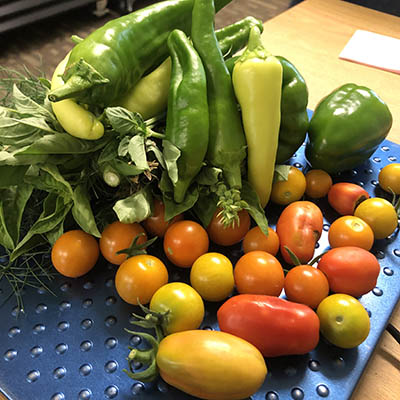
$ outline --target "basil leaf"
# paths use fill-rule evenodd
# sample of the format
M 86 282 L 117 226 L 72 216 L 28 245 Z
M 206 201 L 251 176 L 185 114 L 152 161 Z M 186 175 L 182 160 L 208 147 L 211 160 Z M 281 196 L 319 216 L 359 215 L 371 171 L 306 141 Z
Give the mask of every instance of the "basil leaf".
M 164 217 L 166 221 L 168 221 L 177 215 L 185 212 L 192 208 L 199 198 L 199 191 L 197 185 L 192 185 L 186 192 L 184 200 L 180 203 L 176 203 L 171 196 L 166 193 L 163 193 L 163 201 L 165 205 L 165 210 Z
M 130 164 L 124 161 L 119 159 L 116 159 L 109 163 L 118 173 L 124 176 L 135 176 L 140 175 L 143 171 L 143 169 L 139 168 L 136 166 L 132 164 Z
M 143 188 L 129 197 L 117 201 L 114 206 L 113 209 L 117 215 L 119 220 L 124 223 L 129 223 L 140 222 L 146 219 L 151 215 L 152 201 L 152 197 L 149 188 Z
M 12 166 L 4 165 L 0 167 L 0 188 L 7 188 L 12 186 L 21 184 L 24 180 L 25 174 L 29 167 L 29 165 L 17 166 Z
M 75 189 L 73 195 L 73 200 L 74 204 L 72 208 L 72 214 L 75 220 L 80 227 L 86 232 L 96 237 L 102 237 L 97 227 L 90 203 L 90 199 L 88 193 L 86 185 L 78 185 Z
M 181 151 L 174 144 L 167 140 L 163 140 L 162 144 L 163 146 L 163 154 L 168 174 L 173 184 L 175 184 L 178 180 L 178 170 L 177 161 L 181 155 Z
M 126 135 L 130 136 L 138 134 L 146 134 L 146 126 L 142 118 L 139 113 L 129 111 L 122 107 L 109 107 L 105 109 L 105 113 L 113 129 L 117 132 L 122 135 Z
M 220 168 L 207 166 L 202 168 L 197 176 L 196 175 L 195 181 L 199 184 L 205 186 L 211 186 L 215 185 L 219 182 L 221 181 L 222 170 Z
M 291 165 L 287 165 L 283 164 L 281 165 L 275 165 L 274 173 L 273 182 L 282 181 L 286 181 L 288 180 L 288 176 L 291 168 Z
M 211 221 L 214 214 L 217 209 L 217 205 L 218 199 L 213 192 L 207 193 L 200 192 L 199 198 L 197 202 L 193 205 L 193 211 L 199 219 L 204 227 L 207 228 Z
M 153 152 L 157 160 L 162 167 L 162 168 L 166 169 L 166 166 L 164 158 L 161 150 L 159 149 L 154 141 L 147 139 L 146 142 L 146 146 L 147 152 Z
M 35 142 L 43 136 L 43 132 L 48 132 L 46 131 L 55 132 L 46 123 L 44 119 L 33 117 L 23 118 L 19 119 L 11 117 L 0 118 L 0 141 L 2 144 L 11 145 L 25 146 Z
M 119 146 L 118 147 L 118 156 L 121 157 L 125 157 L 128 153 L 129 149 L 130 137 L 123 137 L 120 142 Z
M 147 160 L 145 145 L 145 141 L 144 137 L 140 135 L 136 135 L 130 139 L 128 149 L 129 154 L 131 159 L 137 167 L 142 169 L 143 171 L 149 168 Z

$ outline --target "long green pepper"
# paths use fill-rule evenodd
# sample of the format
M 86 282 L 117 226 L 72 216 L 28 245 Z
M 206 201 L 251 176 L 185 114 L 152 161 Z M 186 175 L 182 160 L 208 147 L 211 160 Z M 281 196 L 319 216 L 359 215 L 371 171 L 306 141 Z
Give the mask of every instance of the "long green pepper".
M 208 95 L 210 130 L 209 143 L 206 158 L 212 166 L 221 168 L 225 179 L 230 188 L 241 188 L 242 184 L 241 177 L 241 167 L 246 157 L 246 142 L 230 74 L 225 64 L 223 56 L 216 37 L 214 25 L 215 9 L 213 0 L 195 0 L 193 8 L 191 37 L 195 48 L 199 53 L 206 71 Z
M 180 150 L 180 155 L 176 162 L 178 171 L 172 175 L 168 172 L 174 187 L 174 201 L 178 203 L 183 202 L 187 190 L 194 178 L 200 170 L 208 147 L 209 129 L 207 94 L 207 84 L 205 71 L 201 59 L 184 32 L 175 29 L 170 35 L 167 42 L 171 57 L 171 80 L 169 93 L 164 147 L 167 140 Z
M 134 86 L 145 73 L 163 61 L 168 56 L 167 41 L 169 33 L 174 29 L 180 29 L 189 34 L 191 27 L 191 14 L 194 0 L 166 0 L 141 9 L 108 22 L 103 26 L 92 33 L 72 49 L 63 78 L 66 84 L 49 92 L 49 100 L 56 101 L 71 98 L 83 103 L 104 106 L 111 104 Z M 215 0 L 216 9 L 220 9 L 232 0 Z

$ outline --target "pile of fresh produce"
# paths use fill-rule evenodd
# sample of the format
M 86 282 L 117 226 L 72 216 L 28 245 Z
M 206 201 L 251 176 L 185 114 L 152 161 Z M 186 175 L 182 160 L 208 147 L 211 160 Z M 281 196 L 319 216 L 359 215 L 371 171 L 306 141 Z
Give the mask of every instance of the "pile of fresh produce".
M 4 94 L 0 109 L 0 241 L 8 260 L 1 265 L 1 279 L 7 279 L 16 294 L 32 279 L 42 286 L 44 277 L 57 272 L 72 279 L 88 273 L 101 257 L 118 267 L 115 276 L 115 289 L 124 301 L 138 307 L 135 324 L 150 331 L 136 333 L 148 341 L 150 350 L 130 350 L 128 376 L 146 382 L 160 375 L 166 382 L 185 392 L 203 399 L 243 399 L 258 391 L 268 371 L 265 358 L 307 353 L 317 346 L 321 334 L 334 345 L 345 348 L 357 347 L 369 335 L 369 317 L 358 298 L 374 289 L 380 269 L 379 262 L 370 251 L 374 242 L 392 235 L 398 227 L 399 164 L 392 164 L 382 169 L 378 182 L 393 200 L 370 196 L 360 185 L 339 181 L 337 173 L 356 167 L 368 159 L 389 132 L 393 118 L 386 104 L 371 89 L 347 83 L 321 100 L 310 121 L 307 114 L 308 88 L 298 69 L 285 58 L 270 54 L 261 42 L 262 23 L 251 16 L 216 31 L 214 27 L 215 13 L 231 1 L 227 0 L 167 0 L 114 20 L 83 39 L 74 37 L 76 44 L 55 70 L 52 80 L 2 69 L 8 75 L 0 79 Z M 326 198 L 338 216 L 329 228 L 329 250 L 315 257 L 315 249 L 323 228 L 323 213 L 314 200 Z M 204 302 L 221 302 L 217 315 L 220 331 L 199 330 L 205 315 Z M 286 163 L 306 140 L 307 171 Z M 172 282 L 167 263 L 189 271 L 189 282 Z M 271 203 L 281 207 L 275 230 L 268 226 L 267 215 Z M 229 247 L 241 243 L 243 254 L 234 265 L 229 256 Z M 162 241 L 163 259 L 151 254 L 153 241 Z M 51 253 L 51 270 L 46 270 L 36 257 Z M 225 252 L 210 252 L 210 243 L 220 246 Z M 134 372 L 135 362 L 140 362 L 147 368 Z

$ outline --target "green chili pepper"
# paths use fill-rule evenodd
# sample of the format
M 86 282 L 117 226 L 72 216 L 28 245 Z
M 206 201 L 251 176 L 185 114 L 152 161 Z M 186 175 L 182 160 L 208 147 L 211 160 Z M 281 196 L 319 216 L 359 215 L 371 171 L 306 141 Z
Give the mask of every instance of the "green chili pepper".
M 104 125 L 97 119 L 95 115 L 82 106 L 78 104 L 72 99 L 66 99 L 56 103 L 51 103 L 53 111 L 58 121 L 65 131 L 73 136 L 83 139 L 92 140 L 96 140 L 103 136 L 104 132 Z M 69 57 L 69 52 L 66 57 L 59 63 L 54 72 L 51 83 L 51 88 L 54 89 L 63 85 L 63 82 L 60 76 L 64 70 Z
M 356 167 L 368 159 L 386 137 L 392 125 L 392 115 L 386 103 L 372 90 L 364 86 L 360 86 L 353 83 L 348 83 L 336 89 L 320 101 L 315 110 L 310 122 L 305 155 L 312 167 L 322 169 L 329 173 L 336 173 Z
M 170 142 L 179 149 L 180 153 L 176 163 L 178 173 L 167 170 L 174 186 L 174 201 L 178 203 L 183 202 L 187 190 L 193 179 L 200 170 L 207 150 L 209 133 L 209 125 L 207 95 L 207 84 L 205 71 L 201 59 L 184 32 L 175 29 L 170 35 L 167 42 L 171 57 L 171 83 L 168 98 L 168 106 L 165 136 L 163 143 L 165 149 L 166 142 Z
M 73 98 L 85 104 L 94 104 L 100 106 L 112 104 L 137 83 L 144 73 L 154 67 L 167 57 L 168 51 L 166 42 L 169 34 L 175 27 L 189 33 L 191 28 L 191 14 L 193 6 L 193 0 L 166 0 L 141 9 L 108 22 L 102 27 L 96 30 L 73 48 L 63 78 L 66 85 L 49 92 L 49 98 L 52 102 L 68 98 Z M 216 8 L 220 9 L 232 0 L 215 0 Z
M 247 179 L 257 193 L 262 207 L 265 207 L 269 200 L 274 174 L 275 162 L 278 145 L 281 111 L 282 66 L 279 60 L 264 48 L 261 39 L 261 32 L 257 27 L 253 27 L 250 32 L 249 42 L 245 51 L 235 63 L 232 76 L 234 90 L 241 108 L 241 112 L 247 144 Z
M 140 113 L 143 119 L 151 118 L 159 114 L 165 110 L 167 105 L 168 94 L 171 70 L 171 62 L 169 57 L 163 63 L 154 70 L 145 76 L 121 99 L 116 101 L 116 104 L 121 106 L 129 110 Z M 262 22 L 253 17 L 249 16 L 243 19 L 216 31 L 216 35 L 222 53 L 226 58 L 235 53 L 246 45 L 250 30 L 253 26 L 258 26 L 262 31 L 263 27 Z
M 191 37 L 194 45 L 202 60 L 205 68 L 207 77 L 210 130 L 209 144 L 206 159 L 211 165 L 222 169 L 225 180 L 231 188 L 241 188 L 241 166 L 246 157 L 246 142 L 242 124 L 233 88 L 230 74 L 225 64 L 224 59 L 215 34 L 214 23 L 215 10 L 213 0 L 194 0 Z

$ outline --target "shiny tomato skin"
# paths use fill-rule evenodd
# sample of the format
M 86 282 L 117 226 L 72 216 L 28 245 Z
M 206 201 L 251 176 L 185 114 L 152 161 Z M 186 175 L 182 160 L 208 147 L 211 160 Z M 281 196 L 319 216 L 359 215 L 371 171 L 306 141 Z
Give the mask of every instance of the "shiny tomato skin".
M 344 294 L 333 294 L 322 300 L 317 309 L 317 314 L 320 320 L 320 325 L 321 335 L 331 343 L 338 347 L 348 349 L 356 347 L 366 340 L 369 334 L 370 328 L 370 321 L 368 313 L 360 302 L 352 296 Z
M 245 254 L 239 258 L 235 265 L 234 274 L 236 288 L 239 293 L 257 294 L 261 294 L 273 296 L 279 296 L 282 291 L 284 283 L 284 272 L 282 266 L 276 257 L 264 251 L 253 251 Z
M 247 232 L 242 243 L 242 247 L 245 254 L 251 251 L 258 250 L 265 251 L 275 256 L 279 250 L 279 238 L 276 232 L 270 227 L 268 227 L 268 236 L 263 233 L 259 226 L 255 226 Z
M 220 216 L 218 216 L 219 210 L 215 212 L 211 221 L 207 228 L 207 232 L 211 241 L 219 245 L 224 246 L 230 246 L 240 242 L 244 237 L 249 230 L 250 226 L 250 217 L 247 211 L 243 209 L 238 212 L 239 222 L 231 226 L 226 227 L 223 223 Z
M 102 233 L 99 243 L 101 253 L 107 261 L 115 265 L 121 265 L 126 260 L 127 254 L 117 254 L 118 251 L 129 248 L 136 236 L 141 235 L 136 243 L 141 244 L 147 242 L 147 236 L 143 227 L 138 223 L 123 223 L 119 221 L 116 221 L 106 226 Z
M 154 199 L 153 206 L 153 212 L 151 216 L 146 219 L 143 223 L 144 228 L 149 235 L 158 237 L 163 238 L 168 227 L 175 222 L 182 220 L 184 218 L 183 214 L 179 214 L 168 221 L 165 220 L 165 206 L 163 202 L 158 199 Z
M 124 301 L 132 305 L 145 304 L 149 303 L 152 297 L 157 290 L 168 282 L 168 272 L 163 262 L 158 258 L 154 256 L 146 254 L 142 254 L 131 257 L 125 260 L 118 268 L 115 277 L 115 286 L 118 294 Z
M 212 400 L 241 400 L 250 396 L 257 392 L 265 380 L 267 369 L 264 358 L 254 346 L 242 339 L 224 332 L 207 330 L 190 330 L 169 335 L 161 341 L 157 352 L 156 361 L 161 377 L 170 385 L 196 398 Z
M 336 221 L 333 221 L 328 231 L 328 239 L 329 243 L 332 248 L 346 246 L 354 246 L 363 248 L 368 251 L 372 248 L 374 241 L 374 234 L 372 229 L 365 221 L 358 217 L 353 215 L 340 216 Z
M 319 304 L 329 293 L 329 283 L 327 278 L 322 271 L 310 265 L 298 265 L 289 270 L 285 277 L 284 286 L 285 294 L 288 300 L 304 304 L 314 309 L 316 309 Z
M 195 329 L 199 328 L 204 318 L 205 309 L 203 300 L 194 288 L 187 284 L 182 282 L 171 282 L 160 287 L 152 296 L 149 306 L 150 310 L 160 313 L 164 313 L 168 312 L 167 323 L 163 327 L 166 334 L 169 334 L 181 331 Z
M 328 193 L 333 183 L 331 176 L 325 171 L 320 169 L 312 169 L 307 172 L 305 176 L 306 180 L 306 187 L 305 194 L 310 198 L 317 199 L 325 197 Z
M 380 187 L 384 190 L 389 193 L 393 193 L 399 195 L 400 193 L 400 163 L 392 163 L 387 165 L 381 169 L 378 176 L 378 180 Z
M 359 297 L 369 292 L 375 287 L 380 270 L 380 265 L 376 257 L 370 252 L 360 247 L 348 246 L 334 248 L 329 250 L 319 259 L 317 267 L 327 276 L 329 283 L 330 291 L 337 293 L 341 293 L 350 295 L 354 297 Z
M 287 246 L 297 257 L 301 264 L 307 264 L 312 258 L 314 254 L 316 244 L 322 234 L 323 224 L 323 215 L 319 207 L 312 202 L 304 200 L 292 203 L 283 210 L 278 219 L 276 227 L 276 231 L 279 237 L 281 254 L 286 262 L 293 265 L 294 263 L 284 246 Z
M 209 238 L 206 230 L 197 222 L 189 220 L 183 220 L 172 224 L 167 230 L 164 237 L 163 244 L 164 252 L 168 259 L 176 266 L 184 268 L 190 268 L 196 259 L 208 251 L 209 245 Z
M 289 301 L 279 297 L 262 295 L 239 294 L 228 299 L 217 311 L 217 318 L 221 330 L 242 338 L 258 348 L 264 357 L 274 357 L 286 355 L 296 355 L 308 353 L 317 346 L 319 339 L 319 330 L 320 326 L 317 314 L 309 306 Z
M 61 235 L 54 244 L 51 251 L 51 259 L 54 267 L 59 273 L 67 277 L 74 278 L 79 277 L 89 272 L 95 265 L 99 256 L 99 249 L 97 240 L 89 234 L 81 230 L 70 230 Z
M 372 197 L 362 202 L 354 211 L 354 215 L 365 221 L 371 228 L 373 230 L 375 239 L 384 239 L 393 233 L 396 229 L 398 225 L 398 216 L 395 208 L 387 199 L 376 197 Z
M 234 288 L 234 282 L 233 267 L 230 259 L 221 253 L 213 252 L 207 252 L 196 259 L 191 267 L 190 276 L 190 282 L 194 289 L 196 289 L 203 299 L 207 301 L 221 301 L 227 298 L 232 292 Z
M 328 193 L 328 202 L 333 209 L 341 215 L 353 215 L 355 209 L 361 202 L 370 197 L 369 193 L 365 189 L 359 185 L 353 183 L 345 182 L 334 183 L 330 189 Z
M 271 202 L 282 205 L 287 205 L 293 202 L 301 199 L 305 192 L 306 188 L 306 180 L 304 175 L 302 171 L 296 167 L 291 166 L 288 174 L 288 179 L 280 181 L 275 181 L 272 186 L 271 193 Z

